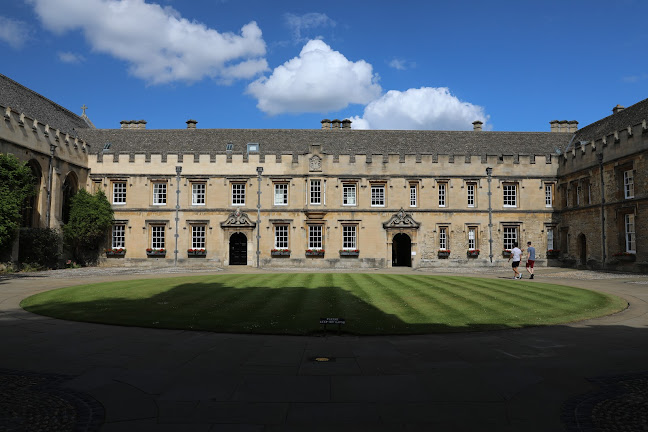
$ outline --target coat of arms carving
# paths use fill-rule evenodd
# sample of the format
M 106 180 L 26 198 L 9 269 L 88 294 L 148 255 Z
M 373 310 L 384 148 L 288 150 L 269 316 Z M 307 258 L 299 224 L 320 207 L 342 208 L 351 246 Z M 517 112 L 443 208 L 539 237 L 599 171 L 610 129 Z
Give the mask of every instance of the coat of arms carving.
M 322 169 L 322 160 L 320 156 L 316 155 L 313 155 L 309 160 L 309 170 L 312 171 L 321 171 Z

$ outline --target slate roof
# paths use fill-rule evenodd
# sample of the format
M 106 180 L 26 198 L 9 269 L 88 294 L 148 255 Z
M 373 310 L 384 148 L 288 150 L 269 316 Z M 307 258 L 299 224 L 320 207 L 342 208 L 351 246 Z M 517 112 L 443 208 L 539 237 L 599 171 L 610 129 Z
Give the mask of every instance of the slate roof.
M 527 154 L 543 155 L 556 153 L 556 149 L 564 150 L 572 139 L 573 133 L 527 132 L 424 131 L 378 130 L 264 129 L 175 129 L 171 130 L 151 129 L 87 129 L 80 132 L 80 137 L 89 142 L 94 153 L 100 152 L 108 141 L 112 145 L 105 153 L 152 153 L 171 154 L 178 153 L 225 154 L 228 142 L 233 144 L 232 154 L 241 154 L 247 152 L 247 143 L 259 143 L 261 154 L 308 154 L 311 144 L 320 144 L 322 153 L 327 154 L 438 154 L 472 155 Z
M 90 126 L 79 116 L 28 88 L 12 80 L 4 75 L 0 74 L 0 105 L 4 107 L 9 107 L 14 111 L 20 112 L 31 118 L 67 133 L 71 133 L 73 128 L 77 130 Z
M 617 113 L 604 118 L 593 123 L 577 131 L 575 137 L 574 142 L 585 141 L 591 141 L 596 140 L 613 133 L 625 129 L 629 126 L 634 126 L 641 123 L 644 120 L 648 120 L 648 99 L 645 99 Z

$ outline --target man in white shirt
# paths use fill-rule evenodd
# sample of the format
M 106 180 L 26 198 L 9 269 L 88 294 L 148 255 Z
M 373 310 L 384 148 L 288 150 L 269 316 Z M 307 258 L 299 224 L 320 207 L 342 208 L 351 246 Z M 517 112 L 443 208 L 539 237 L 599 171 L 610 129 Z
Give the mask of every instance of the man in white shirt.
M 512 268 L 514 272 L 514 279 L 521 279 L 522 275 L 518 270 L 519 265 L 521 260 L 522 250 L 518 248 L 518 244 L 519 243 L 515 242 L 514 247 L 511 251 L 511 256 L 509 257 L 509 261 L 513 260 L 512 264 Z

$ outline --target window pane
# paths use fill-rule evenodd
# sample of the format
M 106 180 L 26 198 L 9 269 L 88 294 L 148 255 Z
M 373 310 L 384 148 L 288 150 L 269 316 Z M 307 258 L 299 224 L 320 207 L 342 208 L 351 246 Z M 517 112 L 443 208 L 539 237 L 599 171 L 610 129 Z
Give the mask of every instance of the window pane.
M 125 248 L 125 225 L 113 225 L 112 232 L 112 248 Z
M 503 185 L 504 206 L 516 206 L 517 201 L 516 198 L 516 185 Z
M 309 225 L 309 249 L 322 249 L 322 225 Z
M 122 204 L 126 203 L 126 183 L 124 182 L 116 182 L 114 183 L 113 184 L 113 204 Z
M 318 205 L 321 204 L 321 181 L 319 180 L 311 180 L 310 187 L 310 204 Z
M 504 249 L 509 250 L 513 248 L 515 243 L 517 243 L 517 235 L 518 231 L 517 227 L 504 227 L 503 231 Z
M 444 183 L 439 183 L 438 186 L 438 199 L 439 207 L 445 207 L 446 205 L 446 184 Z
M 410 207 L 417 207 L 417 185 L 413 184 L 411 184 L 410 187 Z
M 167 200 L 167 183 L 154 183 L 154 192 L 153 203 L 159 205 L 166 204 Z
M 152 229 L 152 243 L 151 248 L 158 249 L 165 248 L 165 235 L 166 225 L 155 225 L 151 227 Z
M 470 207 L 474 207 L 475 205 L 475 184 L 473 184 L 469 183 L 468 185 L 467 183 L 467 206 Z
M 442 250 L 446 250 L 447 248 L 447 228 L 445 227 L 440 227 L 439 230 L 439 249 Z
M 204 183 L 192 183 L 192 205 L 205 205 L 205 200 L 206 184 Z
M 626 248 L 626 252 L 635 253 L 636 249 L 635 244 L 635 214 L 626 214 L 625 217 L 625 230 Z
M 385 190 L 383 185 L 376 185 L 371 187 L 371 205 L 374 206 L 384 206 L 385 204 Z
M 245 205 L 245 193 L 246 183 L 232 183 L 232 205 Z
M 280 249 L 288 249 L 288 225 L 275 225 L 275 248 Z
M 205 239 L 206 227 L 203 225 L 192 225 L 192 249 L 205 249 Z
M 356 186 L 354 183 L 353 185 L 347 184 L 348 185 L 343 185 L 343 205 L 356 205 Z
M 277 205 L 287 205 L 288 203 L 288 184 L 275 184 L 274 204 Z
M 343 226 L 343 249 L 349 249 L 354 250 L 357 248 L 356 237 L 356 225 L 350 226 Z

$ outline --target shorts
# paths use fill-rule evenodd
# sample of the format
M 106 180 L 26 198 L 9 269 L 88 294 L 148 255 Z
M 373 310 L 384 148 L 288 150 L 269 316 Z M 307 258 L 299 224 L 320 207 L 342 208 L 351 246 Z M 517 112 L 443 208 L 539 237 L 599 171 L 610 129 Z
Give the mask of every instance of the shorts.
M 512 268 L 516 268 L 519 267 L 520 261 L 513 261 L 512 264 Z
M 534 267 L 534 265 L 535 261 L 533 260 L 527 260 L 526 264 L 526 268 L 530 268 L 533 269 Z

